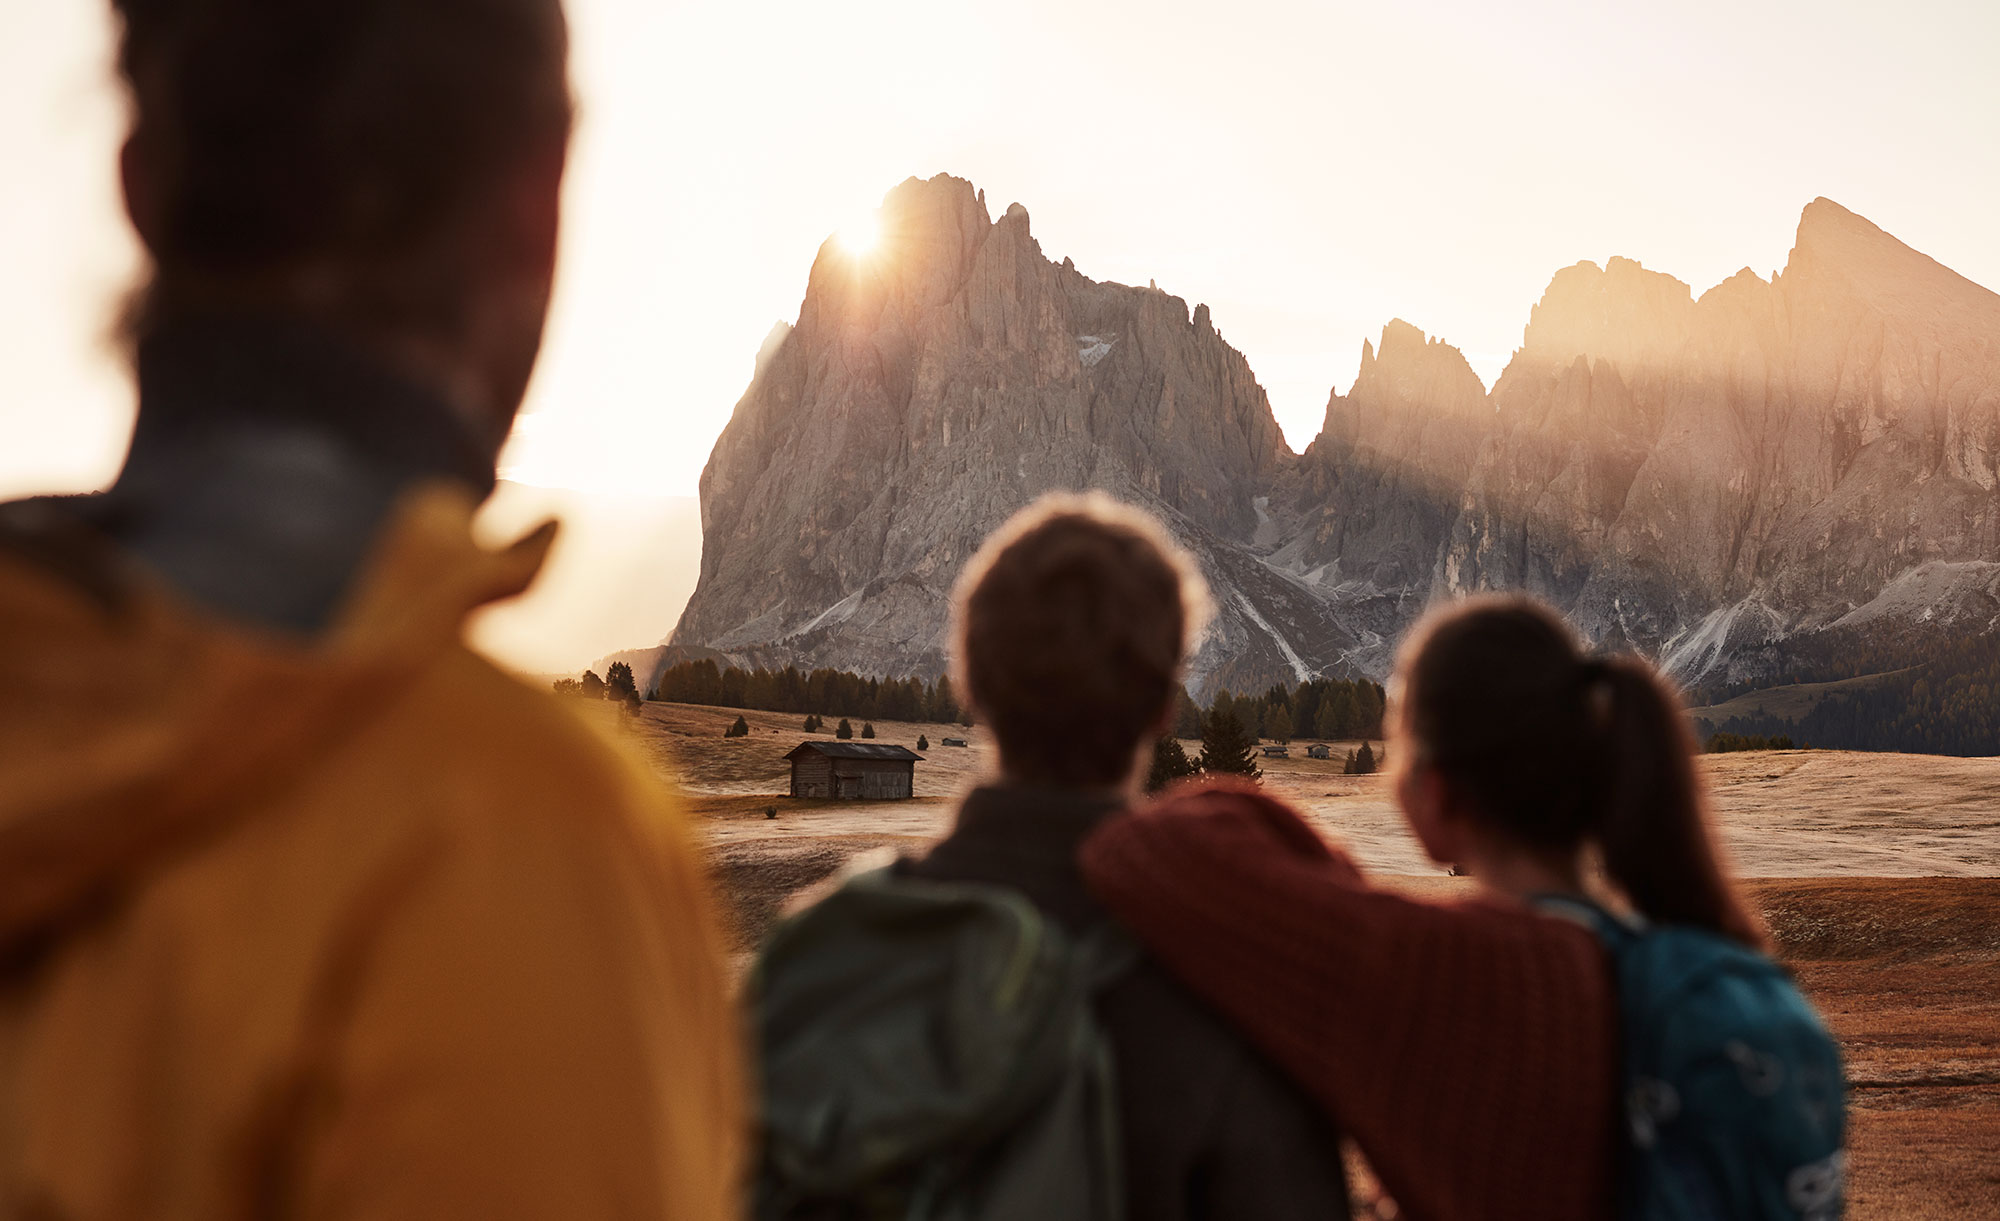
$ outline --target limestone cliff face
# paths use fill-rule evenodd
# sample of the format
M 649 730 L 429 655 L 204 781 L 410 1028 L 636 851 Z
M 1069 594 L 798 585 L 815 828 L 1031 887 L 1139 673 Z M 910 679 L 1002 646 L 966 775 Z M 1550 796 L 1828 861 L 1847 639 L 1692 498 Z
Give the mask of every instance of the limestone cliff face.
M 701 479 L 705 547 L 700 584 L 672 639 L 760 662 L 838 665 L 886 673 L 935 671 L 942 667 L 948 594 L 960 568 L 985 535 L 1035 496 L 1053 489 L 1106 488 L 1158 511 L 1203 559 L 1228 609 L 1204 668 L 1238 658 L 1249 644 L 1245 613 L 1218 547 L 1256 537 L 1262 491 L 1292 461 L 1248 363 L 1217 334 L 1206 309 L 1153 289 L 1098 283 L 1044 257 L 1019 204 L 994 221 L 970 183 L 943 176 L 902 184 L 883 201 L 881 245 L 861 258 L 828 243 L 814 265 L 796 326 L 775 332 Z
M 1499 434 L 1478 463 L 1439 567 L 1433 597 L 1486 588 L 1525 588 L 1557 601 L 1594 637 L 1653 650 L 1686 678 L 1731 674 L 1733 656 L 1749 645 L 1825 627 L 1867 603 L 1901 576 L 1931 561 L 2000 560 L 1995 440 L 2000 424 L 2000 300 L 1831 202 L 1819 199 L 1806 209 L 1786 270 L 1767 283 L 1746 270 L 1692 301 L 1684 285 L 1623 260 L 1567 269 L 1556 277 L 1492 395 Z
M 1309 535 L 1303 553 L 1312 563 L 1333 565 L 1340 579 L 1364 582 L 1380 590 L 1424 590 L 1481 445 L 1494 429 L 1484 387 L 1458 350 L 1397 319 L 1384 327 L 1379 351 L 1364 341 L 1357 377 L 1348 395 L 1331 397 L 1322 431 L 1304 456 L 1293 502 Z
M 1806 207 L 1786 269 L 1767 282 L 1746 270 L 1696 298 L 1686 284 L 1621 257 L 1561 269 L 1531 312 L 1521 346 L 1489 393 L 1456 349 L 1399 320 L 1364 348 L 1351 391 L 1330 397 L 1322 432 L 1302 456 L 1287 451 L 1247 362 L 1219 336 L 1206 310 L 1154 289 L 1095 282 L 1044 257 L 1018 204 L 994 221 L 971 184 L 943 177 L 904 183 L 884 201 L 884 245 L 860 260 L 829 244 L 815 262 L 797 324 L 775 329 L 702 479 L 702 579 L 672 641 L 754 664 L 827 664 L 893 674 L 941 670 L 950 585 L 985 533 L 1044 490 L 1100 486 L 1156 511 L 1202 561 L 1222 613 L 1192 673 L 1196 691 L 1321 675 L 1386 674 L 1396 638 L 1429 603 L 1483 589 L 1529 590 L 1556 603 L 1594 640 L 1648 650 L 1686 680 L 1754 678 L 1767 644 L 1838 625 L 1882 633 L 2000 628 L 2000 299 L 1825 199 Z

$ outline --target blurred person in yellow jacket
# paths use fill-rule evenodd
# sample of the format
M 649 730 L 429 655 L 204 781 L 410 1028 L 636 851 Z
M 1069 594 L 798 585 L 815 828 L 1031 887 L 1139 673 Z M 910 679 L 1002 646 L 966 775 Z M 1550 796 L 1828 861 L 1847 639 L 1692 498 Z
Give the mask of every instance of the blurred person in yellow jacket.
M 558 196 L 571 119 L 563 16 L 555 0 L 117 0 L 134 123 L 121 160 L 128 210 L 152 263 L 126 319 L 136 350 L 139 416 L 126 466 L 107 493 L 0 505 L 0 1215 L 11 1218 L 619 1218 L 702 1221 L 734 1215 L 740 1112 L 737 1033 L 706 887 L 678 813 L 645 770 L 571 708 L 502 674 L 461 643 L 467 614 L 530 583 L 553 532 L 485 552 L 468 531 L 534 364 L 554 270 Z

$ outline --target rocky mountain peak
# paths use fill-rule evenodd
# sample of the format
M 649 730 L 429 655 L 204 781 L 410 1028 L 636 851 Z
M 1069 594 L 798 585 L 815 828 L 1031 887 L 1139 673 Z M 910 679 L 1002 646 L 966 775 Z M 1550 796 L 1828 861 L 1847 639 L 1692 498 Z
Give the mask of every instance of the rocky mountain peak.
M 718 442 L 701 482 L 705 530 L 729 546 L 704 548 L 701 580 L 673 639 L 756 661 L 838 664 L 885 674 L 941 670 L 949 591 L 959 568 L 988 532 L 1041 491 L 1101 487 L 1153 508 L 1203 554 L 1225 539 L 1250 540 L 1263 528 L 1260 491 L 1293 460 L 1247 361 L 1219 337 L 1207 308 L 1160 291 L 1099 282 L 1044 257 L 1020 203 L 991 220 L 976 188 L 944 175 L 901 183 L 882 201 L 880 242 L 864 253 L 828 243 L 814 265 L 796 327 L 776 339 Z M 1217 635 L 1243 644 L 1242 610 L 1231 604 Z
M 1567 366 L 1580 357 L 1607 358 L 1633 366 L 1657 365 L 1670 359 L 1686 340 L 1694 323 L 1694 302 L 1689 286 L 1669 275 L 1648 270 L 1634 260 L 1612 256 L 1602 268 L 1587 259 L 1556 273 L 1539 303 L 1531 311 L 1520 356 L 1542 366 Z
M 2000 327 L 2000 296 L 1914 249 L 1867 220 L 1823 196 L 1804 208 L 1782 281 L 1796 293 L 1810 294 L 1823 299 L 1842 299 L 1871 310 L 1919 319 L 1959 332 Z
M 1393 319 L 1382 329 L 1379 350 L 1364 342 L 1361 366 L 1347 398 L 1355 402 L 1388 406 L 1421 404 L 1424 409 L 1452 417 L 1486 413 L 1486 388 L 1459 349 L 1401 319 Z
M 1876 251 L 1913 251 L 1870 221 L 1826 197 L 1817 197 L 1802 210 L 1795 237 L 1795 254 L 1801 252 L 1838 261 L 1846 259 L 1865 261 Z
M 1018 203 L 993 220 L 972 184 L 946 175 L 901 183 L 882 203 L 883 241 L 866 256 L 828 244 L 814 264 L 796 327 L 775 328 L 702 478 L 702 580 L 672 640 L 744 664 L 832 665 L 891 675 L 941 670 L 951 582 L 986 533 L 1043 490 L 1099 486 L 1157 513 L 1196 555 L 1216 594 L 1220 617 L 1189 677 L 1195 693 L 1315 676 L 1384 675 L 1398 637 L 1432 600 L 1485 589 L 1525 590 L 1555 603 L 1595 642 L 1649 651 L 1685 681 L 1755 678 L 1779 644 L 1864 621 L 1871 633 L 1919 633 L 1981 613 L 2000 631 L 1986 572 L 2000 565 L 2000 299 L 1829 200 L 1807 206 L 1787 268 L 1767 282 L 1747 268 L 1704 293 L 1626 257 L 1561 269 L 1530 313 L 1521 348 L 1490 392 L 1455 347 L 1398 318 L 1367 343 L 1351 390 L 1330 396 L 1324 428 L 1303 456 L 1287 450 L 1247 361 L 1223 340 L 1209 309 L 1156 288 L 1101 283 L 1044 256 Z

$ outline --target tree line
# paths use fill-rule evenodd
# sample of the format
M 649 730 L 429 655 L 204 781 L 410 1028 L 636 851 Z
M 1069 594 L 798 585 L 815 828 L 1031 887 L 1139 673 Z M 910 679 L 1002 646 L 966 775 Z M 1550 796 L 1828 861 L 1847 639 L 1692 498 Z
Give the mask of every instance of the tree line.
M 1828 695 L 1801 718 L 1787 720 L 1759 713 L 1718 723 L 1696 718 L 1697 737 L 1780 738 L 1836 749 L 1893 750 L 1954 755 L 2000 755 L 2000 633 L 1914 644 L 1871 641 L 1858 633 L 1838 632 L 1768 647 L 1774 682 L 1825 682 L 1878 673 L 1883 678 L 1865 688 Z M 839 669 L 743 669 L 703 659 L 666 668 L 646 698 L 693 704 L 844 717 L 970 725 L 970 717 L 952 692 L 949 678 L 874 678 Z M 1177 694 L 1172 738 L 1205 738 L 1208 718 L 1227 711 L 1248 740 L 1379 740 L 1383 735 L 1384 688 L 1365 679 L 1315 679 L 1241 695 L 1223 689 L 1203 709 L 1183 687 Z M 628 664 L 613 663 L 605 680 L 592 673 L 555 682 L 558 693 L 615 700 L 636 711 L 639 699 Z M 1690 702 L 1718 702 L 1740 692 L 1740 682 L 1692 692 Z
M 1294 738 L 1363 739 L 1359 748 L 1346 753 L 1344 774 L 1371 774 L 1379 769 L 1382 757 L 1366 740 L 1381 738 L 1385 698 L 1383 688 L 1367 680 L 1313 679 L 1294 686 L 1274 685 L 1260 695 L 1238 696 L 1226 689 L 1218 692 L 1206 712 L 1199 708 L 1183 688 L 1178 697 L 1174 729 L 1156 743 L 1144 787 L 1154 793 L 1176 781 L 1198 775 L 1239 776 L 1256 782 L 1262 776 L 1255 757 L 1260 737 L 1285 744 Z M 1200 738 L 1200 754 L 1191 758 L 1179 739 Z M 1311 729 L 1299 732 L 1300 723 Z
M 710 658 L 676 664 L 663 670 L 647 699 L 690 704 L 855 718 L 970 725 L 970 720 L 953 693 L 949 676 L 934 679 L 865 677 L 850 671 L 822 668 L 808 672 L 791 665 L 779 670 L 720 666 Z
M 587 671 L 579 678 L 561 678 L 554 681 L 551 687 L 556 695 L 574 698 L 610 700 L 623 705 L 627 713 L 636 713 L 641 702 L 631 668 L 626 662 L 613 662 L 607 671 L 607 678 L 602 679 L 593 671 Z
M 1213 698 L 1208 712 L 1227 711 L 1254 737 L 1285 744 L 1295 739 L 1315 739 L 1324 741 L 1381 739 L 1386 694 L 1380 685 L 1365 679 L 1320 679 L 1291 685 L 1275 684 L 1260 694 L 1238 696 L 1225 689 Z M 1200 724 L 1186 715 L 1194 710 L 1191 699 L 1176 718 L 1176 736 L 1191 737 L 1200 735 Z
M 1706 753 L 1725 753 L 1749 751 L 1782 750 L 1797 749 L 1792 737 L 1783 734 L 1772 736 L 1717 732 L 1708 736 L 1703 748 Z
M 1176 694 L 1173 728 L 1156 746 L 1146 786 L 1155 791 L 1175 779 L 1200 773 L 1260 778 L 1261 772 L 1255 761 L 1260 738 L 1285 744 L 1296 739 L 1361 740 L 1364 746 L 1348 753 L 1345 770 L 1352 775 L 1376 771 L 1381 758 L 1366 741 L 1381 738 L 1386 693 L 1381 686 L 1366 679 L 1318 679 L 1241 695 L 1227 689 L 1218 691 L 1204 710 L 1182 685 Z M 702 658 L 663 669 L 647 699 L 678 703 L 806 714 L 805 732 L 821 731 L 825 715 L 839 717 L 838 738 L 854 734 L 849 718 L 971 725 L 970 715 L 954 695 L 949 678 L 876 678 L 830 668 L 745 669 Z M 558 693 L 607 698 L 611 688 L 591 672 L 579 680 L 557 680 Z M 630 686 L 631 670 L 622 662 L 610 667 L 615 681 Z M 1179 739 L 1201 739 L 1200 753 L 1190 758 Z M 732 724 L 723 736 L 740 736 L 749 732 L 747 724 Z M 873 724 L 864 724 L 861 737 L 873 737 Z
M 646 699 L 700 705 L 859 718 L 970 725 L 970 713 L 957 701 L 948 675 L 934 679 L 869 677 L 850 671 L 825 668 L 803 671 L 792 665 L 779 670 L 718 665 L 713 659 L 683 662 L 663 670 Z M 1261 693 L 1238 695 L 1226 689 L 1216 693 L 1206 710 L 1198 705 L 1183 686 L 1177 694 L 1173 737 L 1201 737 L 1204 718 L 1220 710 L 1231 714 L 1251 737 L 1287 742 L 1300 738 L 1343 740 L 1381 738 L 1384 688 L 1367 680 L 1315 679 L 1290 686 L 1275 684 Z M 599 680 L 587 673 L 581 681 L 586 690 Z M 578 680 L 558 680 L 557 689 L 573 688 Z M 613 672 L 631 673 L 623 663 L 614 663 Z

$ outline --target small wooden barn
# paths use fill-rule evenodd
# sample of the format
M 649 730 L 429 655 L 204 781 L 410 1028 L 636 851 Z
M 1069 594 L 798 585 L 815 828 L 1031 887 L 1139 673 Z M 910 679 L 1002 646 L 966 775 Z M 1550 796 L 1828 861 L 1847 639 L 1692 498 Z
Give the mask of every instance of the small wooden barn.
M 1308 746 L 1307 751 L 1308 756 L 1315 759 L 1329 759 L 1331 755 L 1330 747 L 1323 743 L 1315 743 Z
M 968 744 L 967 739 L 951 737 L 946 737 L 941 739 L 941 746 L 966 748 Z
M 1289 748 L 1285 745 L 1267 745 L 1262 748 L 1262 754 L 1266 757 L 1289 757 Z
M 903 746 L 866 742 L 811 740 L 801 743 L 786 756 L 791 765 L 791 797 L 873 800 L 913 797 L 914 764 L 924 758 Z

